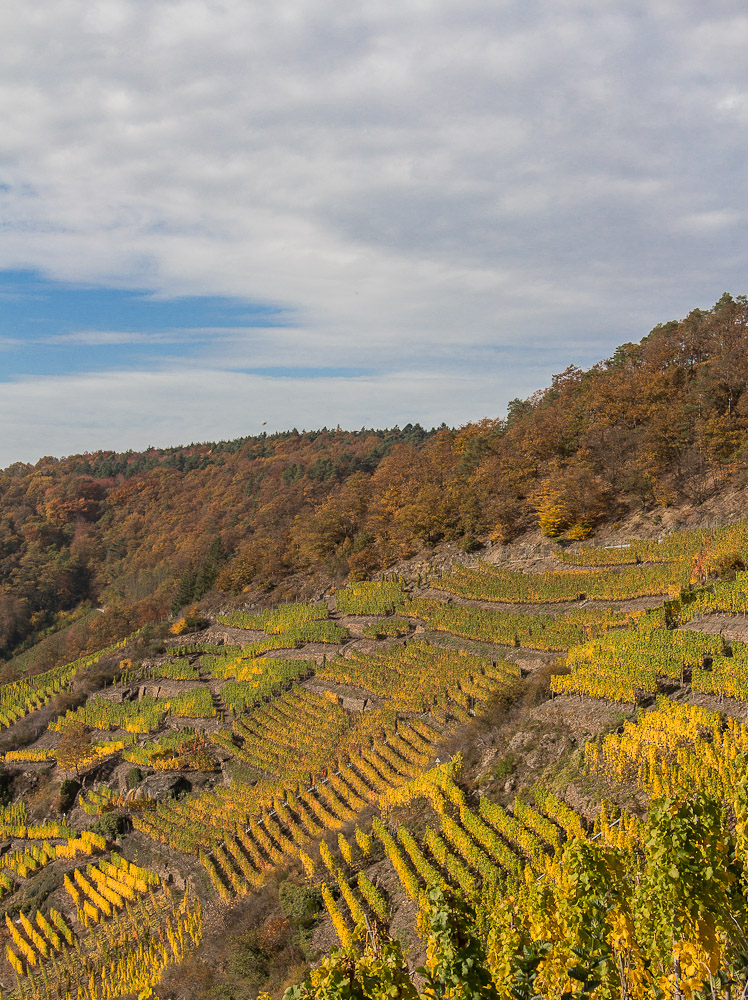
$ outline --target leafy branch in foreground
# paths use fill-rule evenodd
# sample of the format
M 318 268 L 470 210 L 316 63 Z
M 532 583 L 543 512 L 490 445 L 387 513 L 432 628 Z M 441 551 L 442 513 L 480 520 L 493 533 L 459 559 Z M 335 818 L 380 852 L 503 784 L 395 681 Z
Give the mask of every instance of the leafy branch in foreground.
M 427 964 L 418 971 L 425 982 L 421 993 L 415 992 L 400 945 L 390 940 L 382 944 L 375 929 L 361 951 L 362 927 L 308 976 L 307 982 L 286 992 L 285 1000 L 352 1000 L 371 996 L 428 1000 L 654 1000 L 691 1000 L 727 998 L 748 979 L 747 861 L 748 792 L 742 787 L 731 809 L 737 817 L 736 833 L 731 832 L 727 810 L 715 799 L 696 793 L 655 801 L 635 840 L 623 844 L 572 838 L 563 853 L 539 880 L 528 866 L 523 876 L 472 899 L 437 887 L 412 893 L 419 903 L 418 927 L 427 949 Z

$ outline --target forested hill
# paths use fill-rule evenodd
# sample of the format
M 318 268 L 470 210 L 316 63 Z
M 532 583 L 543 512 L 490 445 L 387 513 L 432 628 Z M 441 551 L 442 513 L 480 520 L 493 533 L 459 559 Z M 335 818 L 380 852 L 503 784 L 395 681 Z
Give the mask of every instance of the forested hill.
M 426 546 L 458 538 L 468 551 L 486 538 L 505 541 L 537 523 L 546 534 L 583 539 L 600 523 L 634 508 L 702 502 L 728 484 L 741 487 L 748 477 L 748 303 L 725 294 L 713 308 L 657 327 L 638 344 L 627 344 L 586 372 L 571 366 L 528 400 L 512 400 L 506 420 L 494 417 L 460 428 L 293 432 L 139 453 L 96 453 L 11 466 L 0 473 L 0 654 L 7 658 L 47 631 L 58 633 L 68 655 L 94 648 L 215 589 L 232 592 L 276 586 L 300 573 L 321 579 L 362 578 Z

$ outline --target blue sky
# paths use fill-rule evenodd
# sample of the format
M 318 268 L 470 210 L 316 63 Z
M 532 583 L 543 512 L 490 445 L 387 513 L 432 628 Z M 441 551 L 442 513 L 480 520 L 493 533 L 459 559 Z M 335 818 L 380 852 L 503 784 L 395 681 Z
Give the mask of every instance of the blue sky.
M 114 288 L 83 286 L 49 280 L 31 271 L 0 272 L 0 376 L 4 379 L 34 376 L 55 376 L 130 368 L 177 361 L 206 349 L 220 337 L 230 336 L 239 328 L 245 331 L 283 325 L 289 318 L 277 307 L 210 295 L 162 299 L 148 292 Z
M 509 398 L 528 395 L 571 362 L 586 366 L 661 323 L 745 290 L 745 244 L 748 15 L 739 0 L 613 2 L 513 0 L 376 0 L 346 7 L 331 0 L 233 3 L 226 0 L 38 0 L 8 0 L 0 14 L 0 409 L 0 465 L 86 450 L 167 445 L 297 427 L 459 423 L 504 413 Z

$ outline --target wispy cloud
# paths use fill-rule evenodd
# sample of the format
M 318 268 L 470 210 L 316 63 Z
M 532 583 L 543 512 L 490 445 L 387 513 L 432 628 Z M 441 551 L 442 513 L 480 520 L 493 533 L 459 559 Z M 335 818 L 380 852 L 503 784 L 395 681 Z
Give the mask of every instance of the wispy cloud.
M 181 342 L 186 338 L 182 332 L 173 334 L 139 332 L 87 330 L 63 334 L 52 335 L 40 338 L 37 343 L 66 345 L 103 346 L 126 344 L 159 343 L 176 343 Z

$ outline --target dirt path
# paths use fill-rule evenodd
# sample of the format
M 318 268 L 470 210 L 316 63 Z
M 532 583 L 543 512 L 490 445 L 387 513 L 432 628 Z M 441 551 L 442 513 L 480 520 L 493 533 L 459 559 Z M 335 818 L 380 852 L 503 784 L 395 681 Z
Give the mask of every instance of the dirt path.
M 748 618 L 740 615 L 718 614 L 711 614 L 700 618 L 681 626 L 681 630 L 695 631 L 708 634 L 720 634 L 726 638 L 748 643 Z
M 473 599 L 432 588 L 423 588 L 417 595 L 430 599 L 438 600 L 447 605 L 455 605 L 510 614 L 533 615 L 558 615 L 580 610 L 602 610 L 610 608 L 617 612 L 623 613 L 640 610 L 646 610 L 660 606 L 667 598 L 666 594 L 658 596 L 648 596 L 615 601 L 596 599 L 592 599 L 557 602 L 529 603 L 512 603 Z

